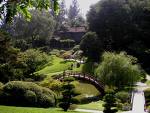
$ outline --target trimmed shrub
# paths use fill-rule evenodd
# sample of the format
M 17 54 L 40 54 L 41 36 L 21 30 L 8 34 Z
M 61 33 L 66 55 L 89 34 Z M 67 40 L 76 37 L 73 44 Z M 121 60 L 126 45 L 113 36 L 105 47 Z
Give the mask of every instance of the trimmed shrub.
M 76 104 L 72 104 L 71 106 L 70 104 L 69 110 L 74 110 L 78 107 L 77 106 Z
M 27 99 L 27 103 L 32 103 L 30 104 L 35 105 L 37 102 L 37 97 L 35 93 L 35 92 L 28 90 L 27 90 L 24 95 L 25 99 L 26 101 Z
M 124 111 L 128 111 L 131 110 L 132 106 L 131 108 L 131 104 L 127 103 L 124 103 L 123 106 L 122 110 Z
M 43 74 L 34 73 L 32 76 L 32 80 L 33 79 L 36 81 L 41 81 L 45 79 L 47 75 Z
M 47 88 L 43 88 L 43 87 L 37 85 L 37 84 L 30 82 L 15 81 L 11 81 L 4 85 L 2 94 L 0 96 L 0 100 L 3 100 L 1 101 L 0 102 L 0 104 L 10 105 L 21 106 L 26 106 L 43 107 L 50 107 L 55 105 L 55 95 L 52 91 Z
M 125 103 L 129 101 L 130 101 L 130 96 L 128 92 L 122 91 L 117 93 L 116 94 L 116 98 L 120 100 L 122 102 L 120 103 Z
M 99 95 L 97 96 L 90 97 L 80 96 L 76 98 L 78 99 L 80 104 L 87 104 L 93 102 L 98 101 L 103 98 Z

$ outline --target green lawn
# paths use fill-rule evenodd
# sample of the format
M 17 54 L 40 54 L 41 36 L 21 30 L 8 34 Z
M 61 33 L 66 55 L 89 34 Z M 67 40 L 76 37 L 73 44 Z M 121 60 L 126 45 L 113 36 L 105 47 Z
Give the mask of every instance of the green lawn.
M 83 109 L 90 109 L 103 111 L 103 106 L 102 106 L 104 102 L 102 101 L 98 101 L 96 102 L 92 102 L 88 104 L 86 104 L 78 105 L 78 108 Z
M 80 81 L 78 85 L 77 83 L 76 91 L 77 89 L 82 95 L 87 96 L 96 96 L 100 94 L 99 91 L 95 88 L 96 87 L 91 84 L 84 82 Z
M 65 113 L 65 112 L 60 109 L 56 108 L 50 108 L 46 109 L 42 108 L 34 108 L 30 107 L 32 108 L 26 107 L 16 107 L 4 106 L 0 106 L 0 113 Z M 67 113 L 80 113 L 82 112 L 69 111 Z
M 74 63 L 72 62 L 63 62 L 65 61 L 61 58 L 54 56 L 52 56 L 53 62 L 52 60 L 52 64 L 47 66 L 41 70 L 36 73 L 43 74 L 47 74 L 59 72 L 66 70 L 70 67 L 71 63 Z
M 45 67 L 39 71 L 35 73 L 41 74 L 45 74 L 49 76 L 55 75 L 56 74 L 61 73 L 65 70 L 69 70 L 67 69 L 71 67 L 71 64 L 75 63 L 72 61 L 65 61 L 63 58 L 57 57 L 53 55 L 52 58 L 53 59 L 51 63 L 51 61 L 45 66 L 47 67 Z M 79 71 L 80 72 L 82 68 L 83 65 L 82 65 L 78 68 L 73 68 L 73 71 Z

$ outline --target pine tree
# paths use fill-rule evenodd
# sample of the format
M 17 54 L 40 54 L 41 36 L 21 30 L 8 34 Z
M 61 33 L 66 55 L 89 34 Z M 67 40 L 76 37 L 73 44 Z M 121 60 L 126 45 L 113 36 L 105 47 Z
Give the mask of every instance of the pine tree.
M 77 17 L 78 18 L 80 10 L 79 7 L 79 5 L 77 0 L 73 0 L 71 5 L 70 6 L 68 13 L 68 17 L 69 21 L 71 27 L 75 26 L 76 22 Z
M 75 91 L 75 87 L 72 83 L 74 80 L 74 78 L 70 77 L 69 78 L 65 78 L 64 81 L 62 88 L 62 99 L 61 97 L 59 106 L 65 111 L 67 111 L 70 107 L 73 103 L 74 104 L 78 103 L 78 100 L 74 98 L 75 96 L 79 95 L 79 93 Z
M 117 109 L 115 109 L 116 105 L 116 100 L 115 95 L 113 90 L 109 90 L 109 92 L 107 92 L 107 93 L 104 97 L 104 102 L 105 102 L 103 106 L 104 106 L 104 111 L 102 112 L 107 113 L 116 113 L 117 111 Z
M 65 26 L 66 18 L 67 11 L 66 6 L 65 0 L 61 0 L 63 1 L 60 3 L 60 10 L 58 15 L 55 15 L 55 18 L 57 22 L 56 29 L 59 30 L 66 30 Z

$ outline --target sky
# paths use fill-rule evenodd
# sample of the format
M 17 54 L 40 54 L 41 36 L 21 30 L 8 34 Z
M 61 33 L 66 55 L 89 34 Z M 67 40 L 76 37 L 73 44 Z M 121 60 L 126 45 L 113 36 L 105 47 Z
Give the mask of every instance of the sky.
M 82 13 L 85 18 L 87 12 L 90 8 L 90 5 L 97 3 L 99 0 L 78 0 L 79 5 L 81 13 L 81 15 Z M 72 0 L 65 0 L 66 4 L 66 7 L 69 8 L 69 7 L 72 2 Z

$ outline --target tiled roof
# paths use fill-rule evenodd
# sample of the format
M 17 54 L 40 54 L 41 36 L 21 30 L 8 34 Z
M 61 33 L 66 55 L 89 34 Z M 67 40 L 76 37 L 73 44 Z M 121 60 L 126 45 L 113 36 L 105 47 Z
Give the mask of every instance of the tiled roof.
M 73 28 L 69 28 L 68 31 L 69 32 L 86 32 L 86 31 L 85 27 L 71 27 Z

